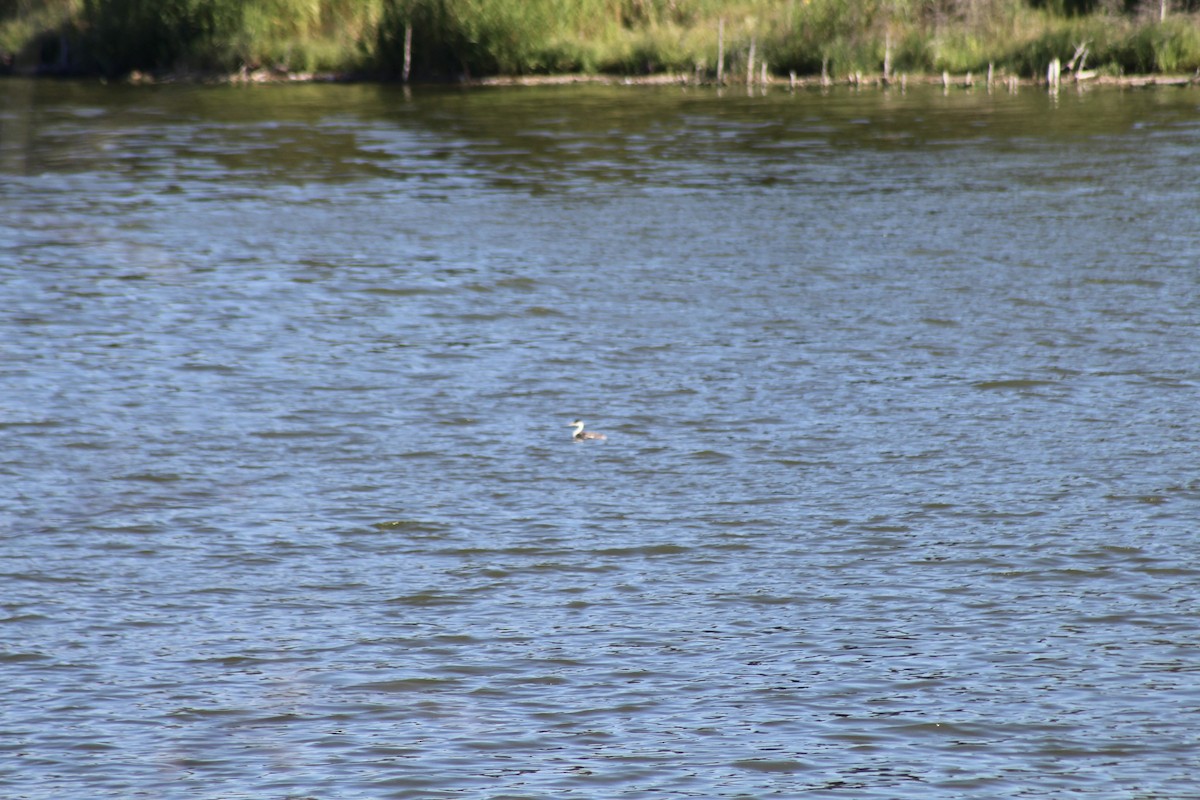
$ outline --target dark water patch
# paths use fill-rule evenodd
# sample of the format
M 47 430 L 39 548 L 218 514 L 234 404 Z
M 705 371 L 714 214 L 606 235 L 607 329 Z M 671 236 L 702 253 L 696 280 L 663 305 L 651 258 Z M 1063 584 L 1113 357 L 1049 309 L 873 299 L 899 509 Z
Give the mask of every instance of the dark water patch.
M 434 591 L 424 591 L 417 593 L 389 598 L 386 602 L 390 605 L 422 607 L 456 606 L 470 604 L 472 601 L 470 597 L 465 596 L 465 591 L 452 594 Z
M 388 297 L 407 297 L 447 294 L 452 290 L 447 287 L 369 287 L 359 290 L 366 294 Z
M 344 691 L 356 691 L 407 694 L 419 694 L 427 692 L 435 692 L 457 688 L 461 683 L 458 679 L 448 678 L 414 677 L 356 684 L 352 684 L 342 687 Z
M 373 527 L 380 531 L 398 531 L 408 533 L 436 535 L 444 534 L 450 530 L 449 526 L 439 523 L 426 520 L 412 519 L 402 519 L 375 523 Z
M 1084 280 L 1085 284 L 1101 286 L 1129 286 L 1156 289 L 1161 289 L 1166 284 L 1162 281 L 1147 279 L 1105 278 L 1088 278 Z
M 1126 502 L 1132 502 L 1145 505 L 1156 506 L 1162 505 L 1170 501 L 1166 496 L 1158 494 L 1143 494 L 1133 495 L 1107 494 L 1104 498 L 1111 501 Z
M 980 381 L 972 384 L 976 389 L 991 390 L 1013 390 L 1034 389 L 1046 386 L 1056 386 L 1061 385 L 1059 381 L 1055 381 L 1036 379 L 1001 379 L 1003 380 Z
M 812 770 L 815 766 L 807 762 L 785 759 L 747 759 L 733 762 L 732 766 L 741 769 L 753 772 L 770 773 L 800 773 Z
M 665 556 L 685 554 L 692 552 L 692 548 L 674 544 L 661 543 L 641 546 L 614 548 L 603 548 L 592 551 L 592 556 L 605 557 L 625 558 L 635 556 L 648 557 Z
M 536 319 L 552 317 L 565 317 L 569 315 L 558 309 L 542 306 L 528 306 L 523 310 L 523 314 L 528 317 Z

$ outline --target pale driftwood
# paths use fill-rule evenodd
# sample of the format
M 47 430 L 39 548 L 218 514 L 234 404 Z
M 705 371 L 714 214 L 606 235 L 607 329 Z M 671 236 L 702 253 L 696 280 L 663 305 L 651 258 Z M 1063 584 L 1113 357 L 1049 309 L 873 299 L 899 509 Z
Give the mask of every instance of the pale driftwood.
M 1085 41 L 1076 46 L 1076 49 L 1074 54 L 1067 64 L 1067 69 L 1073 72 L 1083 69 L 1084 63 L 1088 54 L 1087 42 Z

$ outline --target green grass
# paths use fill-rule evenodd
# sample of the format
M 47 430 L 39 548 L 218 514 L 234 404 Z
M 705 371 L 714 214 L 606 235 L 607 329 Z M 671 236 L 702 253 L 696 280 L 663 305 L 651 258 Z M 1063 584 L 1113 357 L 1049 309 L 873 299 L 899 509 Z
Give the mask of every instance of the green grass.
M 1023 76 L 1043 75 L 1051 58 L 1069 59 L 1081 43 L 1088 44 L 1088 67 L 1112 74 L 1192 72 L 1200 68 L 1200 0 L 1181 0 L 1166 21 L 1136 13 L 1139 3 L 1105 0 L 0 0 L 0 56 L 22 70 L 64 70 L 120 76 L 132 71 L 221 73 L 262 66 L 298 72 L 335 71 L 393 77 L 403 69 L 405 32 L 411 29 L 413 76 L 428 79 L 577 72 L 631 75 L 664 72 L 716 74 L 718 21 L 724 23 L 725 75 L 732 81 L 744 76 L 751 44 L 775 74 L 814 75 L 826 67 L 835 78 L 852 73 L 879 74 L 888 53 L 894 70 L 912 73 L 985 71 L 989 65 Z

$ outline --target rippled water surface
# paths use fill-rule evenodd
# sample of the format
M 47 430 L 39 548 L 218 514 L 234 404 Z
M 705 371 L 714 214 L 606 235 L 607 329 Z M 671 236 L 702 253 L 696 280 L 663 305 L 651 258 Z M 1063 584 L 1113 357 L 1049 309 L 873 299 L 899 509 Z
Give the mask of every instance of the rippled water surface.
M 1196 797 L 1200 739 L 1200 198 L 1200 93 L 1195 89 L 1071 92 L 768 93 L 632 88 L 438 90 L 364 86 L 130 87 L 9 81 L 0 84 L 0 779 L 10 798 L 757 798 Z M 608 440 L 573 444 L 568 423 L 580 416 Z

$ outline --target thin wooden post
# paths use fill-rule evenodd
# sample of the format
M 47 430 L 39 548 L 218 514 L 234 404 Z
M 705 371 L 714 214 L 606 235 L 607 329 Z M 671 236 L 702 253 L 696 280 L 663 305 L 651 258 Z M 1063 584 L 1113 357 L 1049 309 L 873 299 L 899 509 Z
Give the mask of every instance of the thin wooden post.
M 408 83 L 410 75 L 411 69 L 412 28 L 410 23 L 405 22 L 405 35 L 403 55 L 402 79 L 404 83 Z
M 717 69 L 716 81 L 718 85 L 723 85 L 724 81 L 724 19 L 722 17 L 718 19 L 718 46 Z
M 828 70 L 828 56 L 824 56 L 822 60 L 822 70 L 821 77 L 822 85 L 826 87 L 830 86 L 832 82 Z
M 890 32 L 885 35 L 885 49 L 883 67 L 882 83 L 886 85 L 891 81 L 891 68 L 892 54 Z
M 989 62 L 987 76 L 987 89 L 990 94 L 993 88 L 994 66 L 993 62 Z

